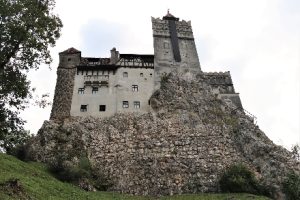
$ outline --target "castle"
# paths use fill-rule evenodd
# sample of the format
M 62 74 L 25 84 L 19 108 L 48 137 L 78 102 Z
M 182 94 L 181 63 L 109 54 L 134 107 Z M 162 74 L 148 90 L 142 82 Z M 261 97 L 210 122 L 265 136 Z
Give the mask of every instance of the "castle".
M 114 115 L 116 113 L 132 112 L 145 113 L 150 111 L 150 103 L 149 99 L 155 90 L 159 89 L 161 78 L 172 71 L 176 71 L 180 73 L 189 73 L 190 77 L 198 73 L 202 73 L 206 76 L 209 83 L 214 89 L 214 92 L 218 98 L 226 98 L 231 100 L 235 104 L 237 108 L 243 108 L 238 93 L 235 92 L 229 72 L 219 73 L 208 73 L 202 72 L 197 52 L 191 25 L 191 21 L 181 21 L 168 12 L 162 19 L 152 17 L 152 23 L 154 50 L 154 55 L 125 54 L 121 54 L 113 47 L 110 58 L 103 58 L 81 57 L 81 51 L 71 48 L 59 53 L 59 65 L 57 71 L 57 81 L 56 85 L 53 105 L 50 119 L 62 119 L 74 116 L 83 116 L 106 117 Z
M 169 13 L 161 19 L 152 17 L 152 24 L 154 43 L 154 55 L 121 54 L 113 47 L 110 58 L 99 58 L 81 57 L 81 52 L 73 48 L 61 52 L 53 105 L 50 120 L 45 122 L 28 148 L 32 159 L 58 166 L 79 167 L 80 159 L 88 159 L 93 173 L 98 181 L 82 179 L 84 184 L 79 184 L 83 189 L 98 188 L 139 195 L 169 195 L 187 193 L 212 192 L 220 192 L 219 181 L 220 177 L 229 166 L 242 162 L 255 173 L 261 183 L 271 190 L 275 199 L 282 199 L 281 183 L 289 171 L 300 172 L 300 166 L 289 151 L 274 144 L 254 122 L 254 118 L 243 109 L 238 93 L 235 92 L 229 72 L 209 73 L 201 70 L 190 22 L 181 21 Z

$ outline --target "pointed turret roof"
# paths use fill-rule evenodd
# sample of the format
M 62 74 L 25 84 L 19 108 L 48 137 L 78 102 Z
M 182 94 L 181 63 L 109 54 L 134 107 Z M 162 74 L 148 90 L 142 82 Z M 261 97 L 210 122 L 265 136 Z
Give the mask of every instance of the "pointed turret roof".
M 73 47 L 72 47 L 70 48 L 69 48 L 66 50 L 62 52 L 59 53 L 61 54 L 75 54 L 80 53 L 82 52 L 78 50 Z

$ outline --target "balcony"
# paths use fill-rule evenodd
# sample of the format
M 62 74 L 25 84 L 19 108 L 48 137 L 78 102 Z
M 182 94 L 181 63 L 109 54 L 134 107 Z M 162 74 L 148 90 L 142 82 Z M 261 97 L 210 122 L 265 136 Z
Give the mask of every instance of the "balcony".
M 84 80 L 87 81 L 103 81 L 101 80 L 108 81 L 109 79 L 109 75 L 86 75 L 85 77 L 84 75 Z

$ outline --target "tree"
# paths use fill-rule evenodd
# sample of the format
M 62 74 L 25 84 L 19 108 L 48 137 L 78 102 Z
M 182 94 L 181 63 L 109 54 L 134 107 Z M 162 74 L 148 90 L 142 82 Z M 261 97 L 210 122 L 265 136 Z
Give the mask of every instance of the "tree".
M 288 173 L 286 178 L 284 180 L 282 184 L 283 190 L 284 194 L 285 192 L 286 198 L 288 200 L 299 200 L 300 198 L 300 175 L 292 171 Z
M 294 144 L 296 145 L 293 145 L 291 149 L 292 155 L 293 158 L 297 160 L 300 160 L 300 146 L 298 144 Z
M 19 143 L 25 138 L 26 134 L 23 129 L 24 122 L 19 116 L 19 112 L 25 109 L 28 99 L 32 98 L 32 90 L 26 73 L 31 69 L 38 69 L 41 63 L 50 64 L 52 60 L 50 54 L 49 47 L 53 47 L 60 36 L 60 32 L 62 27 L 62 23 L 58 16 L 53 14 L 53 9 L 55 5 L 55 0 L 0 0 L 0 89 L 0 147 L 6 150 Z
M 260 187 L 258 181 L 255 176 L 253 172 L 244 165 L 242 164 L 237 164 L 229 167 L 224 173 L 221 177 L 220 182 L 219 180 L 220 187 L 222 192 L 243 193 L 243 192 L 255 194 L 259 194 L 260 192 Z

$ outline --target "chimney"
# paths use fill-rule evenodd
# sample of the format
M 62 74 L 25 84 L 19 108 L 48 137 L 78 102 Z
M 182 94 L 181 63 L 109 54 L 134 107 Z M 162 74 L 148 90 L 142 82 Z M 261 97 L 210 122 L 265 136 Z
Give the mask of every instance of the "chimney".
M 118 62 L 119 58 L 119 52 L 115 50 L 117 49 L 115 48 L 116 47 L 112 48 L 111 53 L 110 64 L 116 64 Z

